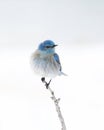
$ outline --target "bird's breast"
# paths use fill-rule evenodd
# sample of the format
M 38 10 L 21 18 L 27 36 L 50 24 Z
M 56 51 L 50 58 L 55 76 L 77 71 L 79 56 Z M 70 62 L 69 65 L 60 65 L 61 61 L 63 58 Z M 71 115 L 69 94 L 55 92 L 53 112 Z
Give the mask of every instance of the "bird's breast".
M 59 64 L 55 61 L 53 54 L 46 54 L 48 55 L 40 53 L 41 52 L 37 51 L 32 55 L 32 63 L 34 68 L 33 68 L 35 72 L 43 76 L 52 77 L 56 76 L 57 75 L 58 75 L 60 68 Z

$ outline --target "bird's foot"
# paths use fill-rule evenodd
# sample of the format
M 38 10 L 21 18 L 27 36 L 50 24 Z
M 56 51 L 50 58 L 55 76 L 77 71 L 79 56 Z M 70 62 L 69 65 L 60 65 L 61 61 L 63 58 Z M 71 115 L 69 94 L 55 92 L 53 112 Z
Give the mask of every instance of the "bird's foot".
M 46 89 L 48 89 L 50 84 L 51 80 L 47 83 L 45 80 L 45 77 L 42 77 L 41 80 L 44 84 L 45 82 Z
M 44 84 L 45 81 L 45 77 L 42 77 L 41 80 Z

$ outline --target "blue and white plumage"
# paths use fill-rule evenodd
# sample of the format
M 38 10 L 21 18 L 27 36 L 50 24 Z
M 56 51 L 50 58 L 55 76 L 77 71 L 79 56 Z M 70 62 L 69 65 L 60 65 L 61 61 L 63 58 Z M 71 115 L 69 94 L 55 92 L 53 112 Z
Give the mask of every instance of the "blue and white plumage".
M 55 48 L 57 45 L 56 46 L 54 42 L 50 40 L 47 40 L 43 42 L 39 45 L 38 49 L 33 53 L 31 60 L 32 58 L 32 65 L 34 72 L 42 77 L 46 77 L 53 78 L 59 75 L 63 75 L 61 74 L 65 75 L 62 71 L 62 69 L 59 57 L 57 53 L 55 53 Z

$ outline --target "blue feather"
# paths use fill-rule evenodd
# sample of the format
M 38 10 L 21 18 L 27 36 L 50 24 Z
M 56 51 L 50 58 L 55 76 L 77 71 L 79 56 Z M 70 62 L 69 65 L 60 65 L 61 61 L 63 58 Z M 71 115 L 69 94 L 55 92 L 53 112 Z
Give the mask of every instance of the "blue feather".
M 60 72 L 62 69 L 59 57 L 57 53 L 54 53 L 54 58 L 57 63 L 60 64 Z

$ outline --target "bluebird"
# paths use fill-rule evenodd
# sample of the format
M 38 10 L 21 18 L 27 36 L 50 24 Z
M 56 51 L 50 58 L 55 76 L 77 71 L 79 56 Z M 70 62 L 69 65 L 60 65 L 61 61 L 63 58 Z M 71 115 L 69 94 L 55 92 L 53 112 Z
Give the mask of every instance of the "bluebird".
M 41 79 L 43 83 L 44 82 L 45 83 L 47 90 L 48 88 L 48 87 L 51 81 L 51 79 L 59 75 L 67 75 L 63 73 L 62 70 L 62 69 L 59 57 L 57 53 L 55 53 L 55 47 L 57 46 L 53 41 L 49 40 L 46 40 L 44 41 L 39 45 L 37 50 L 33 53 L 31 58 L 32 64 L 32 65 L 34 72 L 42 77 Z M 49 83 L 48 84 L 45 80 L 45 77 L 49 77 L 50 79 Z

